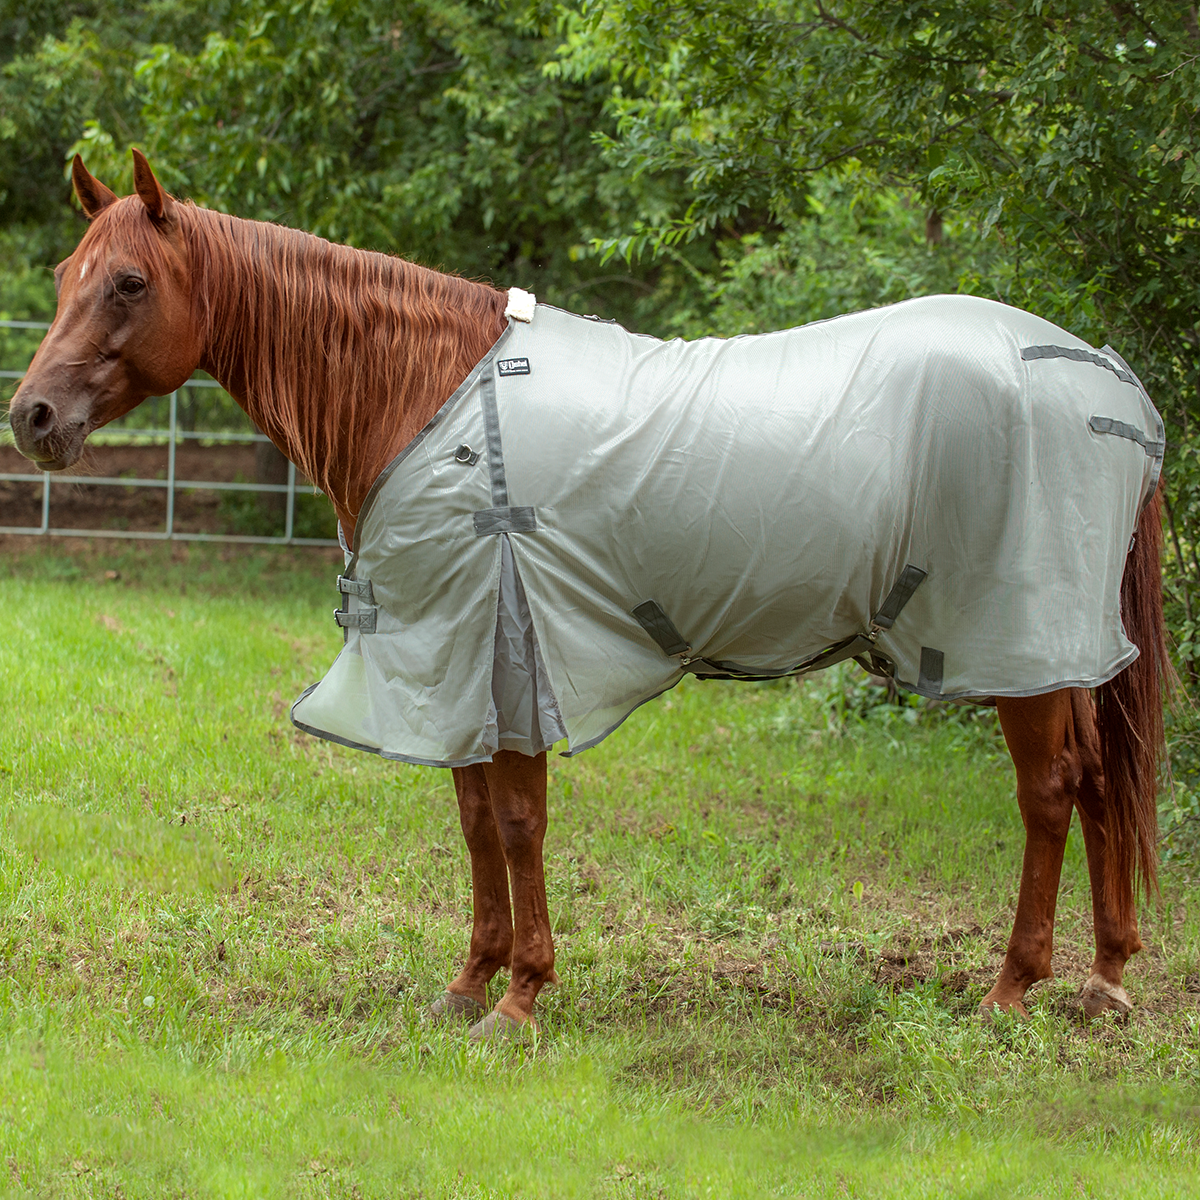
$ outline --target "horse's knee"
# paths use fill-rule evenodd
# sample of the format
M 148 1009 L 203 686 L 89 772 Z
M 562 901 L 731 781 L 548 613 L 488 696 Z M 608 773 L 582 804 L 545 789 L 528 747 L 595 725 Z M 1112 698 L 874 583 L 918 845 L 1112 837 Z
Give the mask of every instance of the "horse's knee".
M 1018 773 L 1018 802 L 1027 836 L 1037 838 L 1065 839 L 1082 779 L 1077 762 L 1069 753 L 1065 753 L 1036 773 L 1027 770 Z
M 494 816 L 501 843 L 510 860 L 531 848 L 540 847 L 544 839 L 548 823 L 545 810 L 533 806 L 515 805 L 495 812 Z
M 486 802 L 482 805 L 460 806 L 460 827 L 468 847 L 473 848 L 483 843 L 493 843 L 496 836 L 496 824 L 490 807 Z

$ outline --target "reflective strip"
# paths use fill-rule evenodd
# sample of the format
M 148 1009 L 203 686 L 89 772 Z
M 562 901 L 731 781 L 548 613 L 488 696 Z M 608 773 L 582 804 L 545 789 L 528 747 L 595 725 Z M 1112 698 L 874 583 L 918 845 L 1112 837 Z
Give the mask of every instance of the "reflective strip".
M 1042 359 L 1064 358 L 1074 361 L 1085 362 L 1100 366 L 1112 372 L 1122 381 L 1140 388 L 1140 384 L 1132 373 L 1116 365 L 1100 354 L 1093 351 L 1076 348 L 1067 348 L 1050 345 L 1026 347 L 1021 350 L 1021 359 L 1028 361 Z
M 343 628 L 356 628 L 365 633 L 376 633 L 377 609 L 371 608 L 352 612 L 335 610 L 334 614 L 336 623 Z
M 1108 434 L 1133 441 L 1140 445 L 1151 458 L 1156 458 L 1165 450 L 1163 442 L 1149 440 L 1143 432 L 1134 426 L 1115 419 L 1093 415 L 1088 422 L 1089 429 L 1098 434 Z
M 631 614 L 668 657 L 689 653 L 690 647 L 661 606 L 655 600 L 647 600 L 634 608 Z
M 360 597 L 369 604 L 375 604 L 372 585 L 370 579 L 358 580 L 339 575 L 337 579 L 338 591 L 345 595 L 354 595 Z
M 910 564 L 905 566 L 899 578 L 885 599 L 881 607 L 872 619 L 872 625 L 885 630 L 891 629 L 895 621 L 920 584 L 927 576 L 927 572 Z
M 538 528 L 534 508 L 529 506 L 510 507 L 504 506 L 474 512 L 474 525 L 476 536 L 484 536 L 496 534 L 532 532 Z
M 501 442 L 498 413 L 496 405 L 496 387 L 494 367 L 490 367 L 480 378 L 480 399 L 487 443 L 487 453 L 493 505 L 498 508 L 508 507 L 508 497 Z
M 944 674 L 944 655 L 942 651 L 922 646 L 918 683 L 918 691 L 927 696 L 935 697 L 941 694 Z

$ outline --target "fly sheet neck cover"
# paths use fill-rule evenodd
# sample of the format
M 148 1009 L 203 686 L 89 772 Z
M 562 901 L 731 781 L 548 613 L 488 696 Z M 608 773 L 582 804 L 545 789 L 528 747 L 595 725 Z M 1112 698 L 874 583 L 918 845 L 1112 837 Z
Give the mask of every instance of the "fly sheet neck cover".
M 1163 424 L 1140 383 L 1114 351 L 1097 350 L 1036 316 L 983 299 L 940 295 L 767 335 L 666 342 L 538 304 L 528 324 L 514 321 L 427 427 L 378 478 L 360 514 L 337 617 L 347 639 L 329 673 L 293 705 L 294 723 L 313 734 L 405 761 L 447 766 L 486 761 L 502 747 L 535 755 L 565 736 L 571 753 L 596 745 L 642 703 L 675 685 L 685 674 L 752 679 L 804 672 L 850 657 L 929 697 L 1019 696 L 1107 681 L 1137 657 L 1121 623 L 1119 594 L 1125 558 L 1140 510 L 1154 492 L 1163 454 Z

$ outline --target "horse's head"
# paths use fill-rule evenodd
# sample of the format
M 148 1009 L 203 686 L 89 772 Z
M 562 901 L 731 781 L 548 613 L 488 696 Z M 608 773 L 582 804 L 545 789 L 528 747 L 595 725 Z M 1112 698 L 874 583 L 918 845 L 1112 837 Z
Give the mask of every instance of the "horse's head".
M 45 470 L 62 470 L 77 462 L 88 434 L 129 411 L 149 396 L 166 394 L 183 384 L 197 367 L 202 351 L 192 302 L 187 246 L 181 227 L 179 207 L 162 189 L 144 156 L 133 150 L 136 194 L 121 199 L 89 173 L 77 155 L 73 167 L 73 187 L 91 224 L 76 251 L 56 268 L 57 314 L 11 404 L 10 419 L 18 450 Z

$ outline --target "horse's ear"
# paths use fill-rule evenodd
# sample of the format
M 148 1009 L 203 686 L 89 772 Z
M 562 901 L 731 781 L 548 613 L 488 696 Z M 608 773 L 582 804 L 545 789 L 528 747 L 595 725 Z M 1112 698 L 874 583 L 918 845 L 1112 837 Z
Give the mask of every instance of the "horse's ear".
M 170 218 L 174 202 L 160 185 L 145 157 L 137 148 L 132 149 L 135 190 L 143 202 L 151 219 L 156 222 L 162 222 Z
M 72 167 L 72 179 L 75 192 L 86 216 L 90 220 L 99 212 L 117 199 L 116 195 L 106 186 L 92 176 L 85 166 L 80 155 L 75 154 Z

